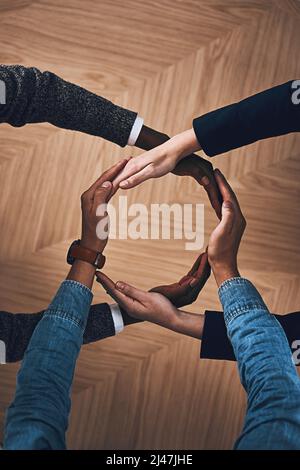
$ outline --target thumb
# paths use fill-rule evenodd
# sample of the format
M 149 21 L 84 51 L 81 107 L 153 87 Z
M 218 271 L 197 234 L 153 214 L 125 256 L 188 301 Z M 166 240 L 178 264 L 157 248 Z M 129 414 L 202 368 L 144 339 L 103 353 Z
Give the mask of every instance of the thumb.
M 128 284 L 124 282 L 118 281 L 116 284 L 116 289 L 127 296 L 140 302 L 143 302 L 147 297 L 147 293 Z
M 234 210 L 234 206 L 232 202 L 228 200 L 227 200 L 222 203 L 222 216 L 220 225 L 229 230 L 231 229 L 233 225 L 235 212 Z
M 97 207 L 98 206 L 102 203 L 103 203 L 107 202 L 112 191 L 113 187 L 112 183 L 109 181 L 104 181 L 95 191 L 94 199 L 94 203 Z

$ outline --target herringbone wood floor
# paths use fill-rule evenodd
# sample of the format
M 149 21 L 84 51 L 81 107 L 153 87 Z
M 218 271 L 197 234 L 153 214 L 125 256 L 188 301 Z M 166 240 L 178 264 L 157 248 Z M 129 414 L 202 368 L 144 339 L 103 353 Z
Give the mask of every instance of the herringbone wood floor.
M 172 134 L 190 126 L 192 117 L 289 79 L 299 78 L 300 24 L 300 5 L 298 0 L 164 0 L 158 1 L 110 0 L 0 0 L 0 63 L 22 63 L 47 69 L 139 112 L 148 124 Z M 132 449 L 137 448 L 190 448 L 211 449 L 230 448 L 241 428 L 245 409 L 245 397 L 239 381 L 236 365 L 232 363 L 199 360 L 199 342 L 148 324 L 142 324 L 129 328 L 119 336 L 83 348 L 76 371 L 68 443 L 70 448 Z M 80 216 L 79 195 L 106 168 L 123 154 L 130 155 L 131 149 L 122 150 L 97 138 L 65 131 L 43 124 L 17 129 L 2 125 L 0 129 L 0 223 L 1 229 L 0 264 L 0 286 L 1 308 L 13 311 L 36 311 L 46 306 L 66 272 L 65 255 L 69 242 L 79 235 Z M 300 139 L 296 134 L 265 141 L 214 159 L 214 163 L 224 171 L 238 193 L 248 224 L 240 256 L 241 272 L 255 282 L 273 311 L 282 313 L 300 309 L 299 247 L 300 231 Z M 191 264 L 196 255 L 183 249 L 183 241 L 112 241 L 107 251 L 108 259 L 106 270 L 114 279 L 121 278 L 144 288 L 178 279 Z M 130 202 L 205 202 L 205 224 L 206 238 L 216 222 L 202 191 L 191 180 L 170 175 L 162 179 L 148 182 L 128 194 Z M 2 424 L 6 407 L 13 396 L 17 366 L 7 365 L 0 368 L 0 411 Z M 206 309 L 219 308 L 214 280 L 210 279 L 198 301 L 191 307 L 191 311 L 202 312 Z M 107 299 L 99 287 L 95 288 L 95 302 Z

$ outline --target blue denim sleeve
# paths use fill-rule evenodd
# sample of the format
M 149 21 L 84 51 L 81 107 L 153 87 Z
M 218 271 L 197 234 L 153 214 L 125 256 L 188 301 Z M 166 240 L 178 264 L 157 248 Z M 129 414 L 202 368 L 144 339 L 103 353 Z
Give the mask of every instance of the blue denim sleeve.
M 235 449 L 300 449 L 300 381 L 292 358 L 292 354 L 286 337 L 282 328 L 277 320 L 271 315 L 257 290 L 248 280 L 241 278 L 233 278 L 223 283 L 219 290 L 219 295 L 224 311 L 224 315 L 228 336 L 232 344 L 238 364 L 241 381 L 248 395 L 247 413 L 242 433 L 235 445 Z
M 92 299 L 92 292 L 86 287 L 74 281 L 64 281 L 34 332 L 27 349 L 18 376 L 15 397 L 7 412 L 4 445 L 4 449 L 65 449 L 65 434 L 68 424 L 68 417 L 70 409 L 70 393 L 76 361 L 83 341 L 83 335 Z

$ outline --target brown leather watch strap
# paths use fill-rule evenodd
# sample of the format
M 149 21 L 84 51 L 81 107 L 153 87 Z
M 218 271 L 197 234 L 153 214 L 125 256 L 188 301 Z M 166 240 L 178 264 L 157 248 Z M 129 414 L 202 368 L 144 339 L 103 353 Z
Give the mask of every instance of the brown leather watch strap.
M 79 245 L 74 245 L 71 249 L 70 255 L 75 259 L 78 259 L 89 263 L 96 267 L 96 268 L 101 269 L 104 265 L 106 260 L 105 256 L 101 253 L 100 253 Z

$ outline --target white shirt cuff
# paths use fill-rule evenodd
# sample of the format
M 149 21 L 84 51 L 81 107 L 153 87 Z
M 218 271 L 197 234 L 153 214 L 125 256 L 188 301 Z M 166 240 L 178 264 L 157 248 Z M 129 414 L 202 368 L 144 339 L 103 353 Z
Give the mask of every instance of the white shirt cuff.
M 120 333 L 124 328 L 124 323 L 121 311 L 118 304 L 111 304 L 110 306 L 112 317 L 114 323 L 115 333 L 116 334 Z
M 137 116 L 132 128 L 127 144 L 130 146 L 134 146 L 140 134 L 142 128 L 144 124 L 144 119 L 139 116 Z

